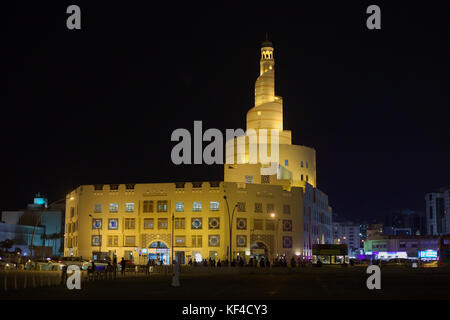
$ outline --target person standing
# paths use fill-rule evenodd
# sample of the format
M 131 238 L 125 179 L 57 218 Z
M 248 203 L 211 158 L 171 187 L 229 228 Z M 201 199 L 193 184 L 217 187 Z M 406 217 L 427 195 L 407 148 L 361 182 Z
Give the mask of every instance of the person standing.
M 121 271 L 123 277 L 125 274 L 125 269 L 126 263 L 124 258 L 122 257 L 120 264 L 121 264 Z
M 114 255 L 113 260 L 113 268 L 114 278 L 118 277 L 117 276 L 117 257 L 118 256 Z

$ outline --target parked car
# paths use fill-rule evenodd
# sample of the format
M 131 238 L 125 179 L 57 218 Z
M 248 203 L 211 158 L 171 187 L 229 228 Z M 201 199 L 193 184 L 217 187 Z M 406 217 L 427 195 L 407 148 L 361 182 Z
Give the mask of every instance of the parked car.
M 9 270 L 14 269 L 16 268 L 16 264 L 14 263 L 2 260 L 0 260 L 0 270 Z
M 440 265 L 438 265 L 438 261 L 436 260 L 434 261 L 428 261 L 424 262 L 422 266 L 425 268 L 436 268 Z
M 87 263 L 89 261 L 85 260 L 84 260 L 80 257 L 62 257 L 58 262 L 66 266 L 72 265 L 76 265 L 82 268 L 83 264 Z
M 31 270 L 39 268 L 39 270 L 46 271 L 62 270 L 62 269 L 64 265 L 63 264 L 56 261 L 45 259 L 38 259 L 36 260 L 28 260 L 25 264 L 24 268 L 27 270 Z
M 108 266 L 108 265 L 112 265 L 111 262 L 104 260 L 102 261 L 94 261 L 95 267 L 95 271 L 105 271 Z M 87 261 L 82 264 L 81 269 L 83 270 L 87 270 L 92 267 L 92 259 L 91 261 Z
M 410 265 L 410 263 L 408 260 L 408 259 L 399 258 L 395 258 L 393 259 L 389 259 L 386 263 L 384 260 L 381 264 L 381 266 L 396 267 L 405 267 Z

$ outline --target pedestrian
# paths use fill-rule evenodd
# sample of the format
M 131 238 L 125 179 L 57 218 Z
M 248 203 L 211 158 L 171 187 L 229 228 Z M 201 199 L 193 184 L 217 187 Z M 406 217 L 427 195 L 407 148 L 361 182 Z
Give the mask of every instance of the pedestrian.
M 114 278 L 118 277 L 117 276 L 117 257 L 118 256 L 114 255 L 113 260 L 113 268 Z
M 63 285 L 64 286 L 67 280 L 67 270 L 68 266 L 67 265 L 63 265 L 62 269 L 61 278 L 61 285 Z
M 124 258 L 122 257 L 120 264 L 121 266 L 121 271 L 123 277 L 125 274 L 125 269 L 126 263 Z
M 292 257 L 291 260 L 291 267 L 294 268 L 298 265 L 297 264 L 296 261 L 294 257 Z
M 264 260 L 266 261 L 266 265 L 265 266 L 266 268 L 270 268 L 270 263 L 269 259 Z
M 221 267 L 221 263 L 220 258 L 217 262 L 217 266 L 218 268 Z

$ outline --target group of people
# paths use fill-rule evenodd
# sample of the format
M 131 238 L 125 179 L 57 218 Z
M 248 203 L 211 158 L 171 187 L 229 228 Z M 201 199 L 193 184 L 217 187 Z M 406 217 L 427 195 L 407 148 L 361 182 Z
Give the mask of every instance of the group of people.
M 285 257 L 284 256 L 273 259 L 272 264 L 269 259 L 264 257 L 258 259 L 251 257 L 247 262 L 243 257 L 239 257 L 230 261 L 228 258 L 224 260 L 217 260 L 209 258 L 208 260 L 204 259 L 201 261 L 192 260 L 192 258 L 188 261 L 188 265 L 196 267 L 200 266 L 207 267 L 258 267 L 262 268 L 277 267 L 288 267 L 288 263 Z M 292 257 L 289 263 L 290 267 L 305 267 L 310 265 L 310 262 L 302 259 L 297 259 L 294 257 Z

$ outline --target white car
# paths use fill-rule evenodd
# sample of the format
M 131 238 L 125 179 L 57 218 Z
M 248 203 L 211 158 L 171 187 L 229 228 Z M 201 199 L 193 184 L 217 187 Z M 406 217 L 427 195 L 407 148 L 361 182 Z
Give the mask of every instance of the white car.
M 0 270 L 11 270 L 16 268 L 16 264 L 14 263 L 1 260 L 0 261 Z

